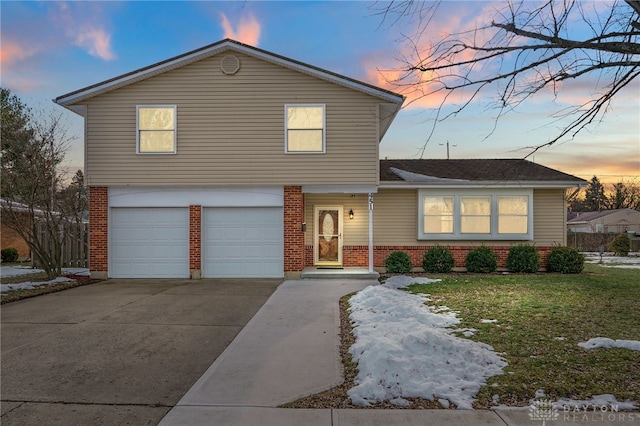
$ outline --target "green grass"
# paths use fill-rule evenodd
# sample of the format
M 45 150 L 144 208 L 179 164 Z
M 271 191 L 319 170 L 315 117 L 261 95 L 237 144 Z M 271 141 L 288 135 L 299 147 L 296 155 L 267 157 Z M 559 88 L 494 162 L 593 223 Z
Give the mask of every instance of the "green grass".
M 462 321 L 459 327 L 470 327 L 478 330 L 470 339 L 489 344 L 508 361 L 509 365 L 504 370 L 505 374 L 491 377 L 478 395 L 478 408 L 489 407 L 493 394 L 499 394 L 501 404 L 527 406 L 537 389 L 544 389 L 547 396 L 554 399 L 564 397 L 588 399 L 595 395 L 608 393 L 616 396 L 618 400 L 640 400 L 640 352 L 623 349 L 584 350 L 576 344 L 594 337 L 605 337 L 616 339 L 640 340 L 640 271 L 630 269 L 602 268 L 595 265 L 585 265 L 585 273 L 577 275 L 543 274 L 494 274 L 490 275 L 452 274 L 430 277 L 443 279 L 440 283 L 410 286 L 410 292 L 429 294 L 434 305 L 444 305 L 457 312 Z M 497 319 L 496 324 L 482 324 L 481 319 Z

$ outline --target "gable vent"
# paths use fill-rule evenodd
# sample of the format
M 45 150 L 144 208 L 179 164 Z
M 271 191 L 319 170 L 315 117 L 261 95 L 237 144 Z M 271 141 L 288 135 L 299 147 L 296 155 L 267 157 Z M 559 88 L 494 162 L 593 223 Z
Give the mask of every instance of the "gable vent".
M 220 67 L 223 73 L 227 75 L 231 75 L 236 74 L 240 67 L 240 61 L 236 56 L 232 55 L 227 55 L 222 58 L 220 63 Z

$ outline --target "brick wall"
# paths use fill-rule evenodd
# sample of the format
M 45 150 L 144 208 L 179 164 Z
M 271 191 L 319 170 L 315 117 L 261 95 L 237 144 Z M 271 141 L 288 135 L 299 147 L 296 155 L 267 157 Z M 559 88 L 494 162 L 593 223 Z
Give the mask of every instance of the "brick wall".
M 302 271 L 305 265 L 305 257 L 304 234 L 302 230 L 302 224 L 304 221 L 304 201 L 301 186 L 284 186 L 284 272 L 295 272 Z
M 1 249 L 10 248 L 14 248 L 18 251 L 19 259 L 22 260 L 30 259 L 30 249 L 28 245 L 24 239 L 15 231 L 8 226 L 4 221 L 2 221 L 0 230 L 1 240 L 0 247 Z M 28 215 L 24 215 L 25 226 L 28 221 Z
M 201 268 L 201 225 L 202 209 L 200 205 L 189 205 L 189 265 L 191 276 L 191 278 L 196 279 L 200 278 Z
M 89 186 L 89 267 L 92 274 L 97 273 L 106 277 L 108 269 L 108 187 Z
M 384 267 L 384 260 L 392 251 L 405 251 L 410 257 L 414 267 L 421 268 L 424 254 L 432 246 L 374 246 L 374 267 Z M 368 267 L 368 246 L 343 246 L 343 267 Z M 478 247 L 476 246 L 442 246 L 450 249 L 454 257 L 455 267 L 464 267 L 466 257 L 469 251 Z M 506 268 L 506 259 L 511 246 L 492 246 L 489 248 L 498 254 L 498 268 Z M 541 258 L 541 267 L 546 268 L 548 255 L 552 247 L 544 246 L 546 247 L 538 247 L 538 252 Z M 305 248 L 305 266 L 313 266 L 313 246 L 307 245 Z
M 414 267 L 421 267 L 424 254 L 432 246 L 376 246 L 374 250 L 374 265 L 377 267 L 384 267 L 384 260 L 392 251 L 403 251 L 410 255 Z M 441 246 L 447 248 L 452 252 L 455 262 L 454 267 L 464 267 L 467 254 L 471 250 L 479 247 L 475 246 Z M 498 268 L 506 268 L 506 259 L 511 246 L 490 246 L 489 248 L 497 254 L 498 258 Z M 541 258 L 541 267 L 546 268 L 547 262 L 547 256 L 552 247 L 537 247 Z

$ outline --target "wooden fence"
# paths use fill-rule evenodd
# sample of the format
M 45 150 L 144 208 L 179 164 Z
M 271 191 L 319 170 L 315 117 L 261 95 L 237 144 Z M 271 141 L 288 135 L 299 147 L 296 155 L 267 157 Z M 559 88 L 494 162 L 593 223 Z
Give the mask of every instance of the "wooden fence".
M 588 252 L 599 252 L 599 247 L 603 245 L 605 251 L 608 251 L 608 244 L 614 239 L 617 234 L 603 233 L 587 233 L 573 232 L 567 231 L 567 245 L 576 248 L 581 251 Z M 633 236 L 629 234 L 631 245 L 631 251 L 636 252 L 640 251 L 640 238 Z
M 62 237 L 62 255 L 63 267 L 88 268 L 88 223 L 66 223 L 60 225 L 60 230 Z M 40 224 L 38 229 L 38 233 L 45 243 L 51 246 L 54 242 L 48 241 L 48 235 L 45 231 L 44 224 Z

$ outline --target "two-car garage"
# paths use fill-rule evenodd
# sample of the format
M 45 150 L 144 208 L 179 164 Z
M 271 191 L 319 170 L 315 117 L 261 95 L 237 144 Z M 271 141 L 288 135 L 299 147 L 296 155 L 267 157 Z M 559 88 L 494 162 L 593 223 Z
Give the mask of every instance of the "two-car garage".
M 193 247 L 190 254 L 190 239 L 194 238 L 194 227 L 200 237 L 199 244 L 192 244 L 200 253 L 201 275 L 206 278 L 283 278 L 283 214 L 281 188 L 257 191 L 246 189 L 240 191 L 210 190 L 181 190 L 172 197 L 167 189 L 110 189 L 109 230 L 109 276 L 115 278 L 188 278 L 190 274 L 190 255 L 193 256 Z M 199 223 L 190 218 L 190 205 L 200 210 Z

